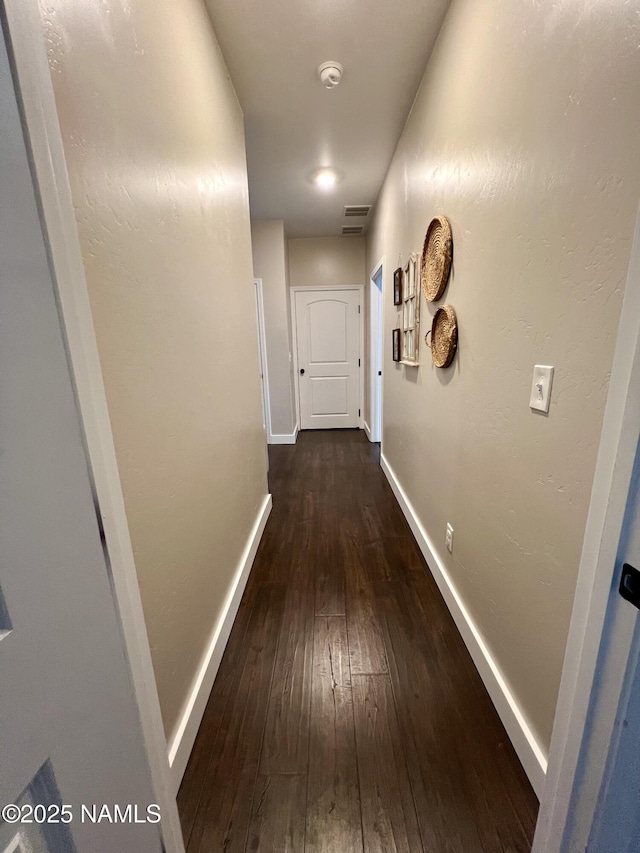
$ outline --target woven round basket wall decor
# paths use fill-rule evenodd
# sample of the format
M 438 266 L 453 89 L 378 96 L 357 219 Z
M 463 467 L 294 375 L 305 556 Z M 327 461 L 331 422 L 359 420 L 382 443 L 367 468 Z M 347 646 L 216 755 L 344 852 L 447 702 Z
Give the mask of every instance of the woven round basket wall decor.
M 436 367 L 443 368 L 448 367 L 453 360 L 457 349 L 458 336 L 457 319 L 454 309 L 450 305 L 445 305 L 437 310 L 433 318 L 432 327 L 425 337 L 425 343 L 430 347 L 433 361 Z M 427 339 L 431 334 L 431 344 Z
M 422 255 L 421 276 L 422 288 L 425 298 L 430 302 L 438 300 L 442 295 L 447 284 L 450 272 L 453 248 L 452 234 L 449 221 L 443 216 L 436 216 L 430 223 L 425 237 Z

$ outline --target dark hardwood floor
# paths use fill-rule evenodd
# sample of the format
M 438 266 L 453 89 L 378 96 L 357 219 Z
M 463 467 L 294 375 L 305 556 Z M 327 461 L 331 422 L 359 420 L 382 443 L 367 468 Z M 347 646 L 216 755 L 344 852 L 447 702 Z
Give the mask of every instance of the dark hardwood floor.
M 274 504 L 177 800 L 188 853 L 267 851 L 346 853 L 364 850 L 379 853 L 524 853 L 530 851 L 538 804 L 498 717 L 379 466 L 379 450 L 359 431 L 301 432 L 296 445 L 270 447 L 270 483 Z

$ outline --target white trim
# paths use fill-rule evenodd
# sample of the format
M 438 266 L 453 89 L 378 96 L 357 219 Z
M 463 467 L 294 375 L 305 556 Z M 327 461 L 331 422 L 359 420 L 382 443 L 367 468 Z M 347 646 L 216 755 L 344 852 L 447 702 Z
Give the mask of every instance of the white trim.
M 141 731 L 149 765 L 154 795 L 162 813 L 160 831 L 166 853 L 185 853 L 177 808 L 167 760 L 166 743 L 121 488 L 78 235 L 61 135 L 37 0 L 5 0 L 4 8 L 10 36 L 11 50 L 26 130 L 27 144 L 33 164 L 33 177 L 39 199 L 45 237 L 48 243 L 52 275 L 83 432 L 96 507 L 104 529 L 106 558 L 110 569 L 113 592 L 140 717 Z
M 299 431 L 299 424 L 297 423 L 293 433 L 289 434 L 271 434 L 269 437 L 269 444 L 276 445 L 292 445 L 296 443 Z
M 368 423 L 367 424 L 366 418 L 363 423 L 363 427 L 366 435 L 369 441 L 372 442 L 374 441 L 371 430 Z
M 632 249 L 594 479 L 556 713 L 550 748 L 548 777 L 542 800 L 532 853 L 556 853 L 561 850 L 567 825 L 573 822 L 570 813 L 581 749 L 588 731 L 595 731 L 605 756 L 612 733 L 618 697 L 601 696 L 599 718 L 590 721 L 587 715 L 592 695 L 603 683 L 597 667 L 602 638 L 610 628 L 605 620 L 640 429 L 640 215 L 639 211 Z M 582 820 L 592 819 L 605 761 L 599 767 L 589 766 L 589 785 L 591 801 L 581 807 Z M 608 665 L 627 659 L 630 637 L 625 641 L 617 634 L 608 638 L 609 647 L 614 650 L 608 656 Z
M 381 454 L 381 467 L 387 478 L 456 624 L 510 738 L 527 775 L 537 796 L 541 797 L 547 766 L 546 756 L 536 739 L 526 718 L 499 667 L 487 646 L 480 631 L 474 623 L 453 583 L 441 558 L 419 520 L 410 502 L 385 457 Z
M 225 601 L 206 648 L 179 719 L 169 740 L 169 761 L 173 782 L 173 787 L 176 795 L 182 780 L 215 679 L 242 597 L 272 505 L 272 499 L 270 493 L 265 498 L 247 542 Z
M 266 343 L 266 331 L 264 317 L 263 282 L 261 278 L 254 278 L 254 285 L 256 289 L 257 308 L 258 342 L 262 371 L 262 391 L 267 443 L 278 443 L 272 441 L 272 428 L 269 385 L 269 376 Z
M 378 383 L 377 370 L 383 370 L 383 353 L 382 349 L 384 338 L 384 270 L 385 260 L 384 255 L 374 267 L 369 278 L 369 303 L 370 307 L 369 328 L 369 414 L 373 427 L 368 434 L 369 440 L 373 442 L 382 442 L 382 410 L 383 382 Z M 378 326 L 374 334 L 373 325 L 373 318 L 371 314 L 372 295 L 374 290 L 378 290 L 375 279 L 380 272 L 381 281 L 378 316 Z M 380 418 L 375 418 L 378 411 Z M 380 355 L 380 361 L 378 365 L 378 355 Z
M 300 292 L 354 290 L 358 290 L 360 302 L 359 325 L 359 356 L 360 362 L 359 385 L 359 407 L 360 414 L 358 418 L 358 429 L 364 429 L 364 355 L 365 332 L 364 319 L 364 285 L 327 285 L 307 286 L 294 286 L 290 288 L 290 297 L 294 375 L 295 379 L 294 384 L 296 414 L 298 423 L 296 429 L 296 435 L 301 419 L 299 388 L 297 325 L 295 293 Z

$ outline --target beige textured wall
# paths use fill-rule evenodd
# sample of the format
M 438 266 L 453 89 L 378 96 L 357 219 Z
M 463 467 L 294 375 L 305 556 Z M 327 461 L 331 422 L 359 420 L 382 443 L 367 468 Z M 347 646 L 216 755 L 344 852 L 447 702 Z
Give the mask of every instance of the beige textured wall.
M 251 226 L 254 276 L 262 279 L 269 394 L 272 435 L 292 434 L 296 424 L 293 378 L 293 363 L 289 359 L 292 344 L 289 311 L 288 268 L 284 222 L 280 220 L 253 220 Z
M 288 240 L 289 252 L 290 286 L 319 286 L 363 284 L 365 279 L 365 237 L 319 237 L 317 238 L 296 238 Z
M 247 185 L 242 114 L 201 0 L 139 0 L 43 0 L 41 7 L 119 465 L 166 732 L 174 728 L 267 489 L 259 384 Z
M 459 592 L 543 746 L 548 747 L 552 724 L 640 187 L 640 100 L 640 24 L 635 3 L 568 0 L 524 4 L 500 0 L 453 0 L 383 188 L 368 242 L 367 271 L 385 255 L 384 429 L 382 450 L 437 548 Z M 391 277 L 398 255 L 420 250 L 428 222 L 435 213 L 445 213 L 453 224 L 454 271 L 444 299 L 458 311 L 460 347 L 454 364 L 448 370 L 435 370 L 423 341 L 419 370 L 392 365 L 388 338 L 397 316 L 392 303 Z M 535 363 L 556 365 L 550 415 L 532 412 L 528 407 L 532 370 Z M 446 521 L 455 528 L 453 556 L 443 547 Z M 422 300 L 422 338 L 435 309 Z

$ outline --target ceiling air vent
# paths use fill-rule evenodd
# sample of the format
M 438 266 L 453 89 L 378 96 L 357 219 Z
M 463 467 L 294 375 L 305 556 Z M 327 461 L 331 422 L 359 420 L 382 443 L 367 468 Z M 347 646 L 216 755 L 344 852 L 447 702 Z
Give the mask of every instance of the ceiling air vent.
M 346 205 L 344 208 L 344 217 L 366 217 L 369 213 L 371 209 L 371 205 Z
M 342 226 L 342 235 L 344 236 L 357 235 L 361 235 L 364 230 L 364 226 Z

